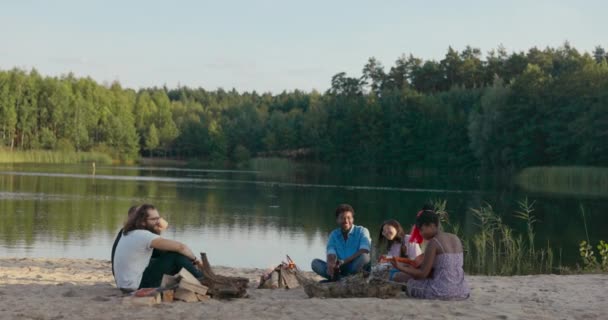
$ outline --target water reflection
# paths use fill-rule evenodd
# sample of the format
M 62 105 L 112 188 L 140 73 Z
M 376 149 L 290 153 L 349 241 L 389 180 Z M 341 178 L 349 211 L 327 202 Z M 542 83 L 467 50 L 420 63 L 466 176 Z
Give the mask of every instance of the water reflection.
M 275 187 L 279 188 L 286 187 L 309 188 L 341 188 L 349 190 L 364 190 L 387 191 L 414 192 L 439 193 L 478 193 L 478 190 L 461 190 L 439 189 L 417 188 L 392 187 L 382 186 L 350 185 L 324 184 L 296 183 L 273 181 L 259 181 L 230 179 L 193 178 L 198 176 L 189 174 L 190 178 L 178 177 L 138 176 L 104 175 L 72 174 L 36 172 L 24 172 L 8 171 L 6 172 L 0 172 L 0 175 L 23 176 L 46 177 L 71 178 L 103 180 L 149 181 L 150 182 L 168 182 L 191 183 L 222 184 L 250 184 L 268 187 Z
M 108 259 L 112 240 L 125 218 L 127 209 L 134 204 L 145 202 L 154 203 L 171 224 L 166 236 L 185 242 L 194 249 L 208 252 L 213 262 L 226 265 L 265 267 L 275 264 L 288 254 L 308 270 L 311 259 L 323 256 L 327 233 L 335 227 L 333 210 L 338 203 L 348 202 L 356 208 L 355 222 L 369 228 L 375 241 L 381 221 L 395 217 L 408 227 L 413 222 L 415 212 L 428 199 L 447 199 L 451 222 L 460 224 L 466 235 L 475 232 L 475 224 L 468 208 L 478 207 L 485 202 L 491 203 L 516 230 L 524 230 L 524 224 L 510 216 L 519 200 L 526 196 L 536 201 L 536 213 L 540 221 L 537 231 L 539 245 L 545 245 L 549 240 L 553 248 L 562 248 L 562 263 L 573 265 L 578 259 L 578 241 L 585 239 L 578 206 L 584 204 L 589 224 L 589 235 L 596 243 L 604 232 L 608 217 L 601 214 L 608 206 L 606 199 L 585 199 L 573 196 L 524 193 L 511 184 L 488 186 L 478 180 L 447 176 L 432 178 L 425 177 L 391 176 L 384 181 L 378 176 L 369 177 L 338 173 L 312 172 L 309 179 L 301 170 L 291 174 L 262 171 L 216 170 L 196 170 L 169 168 L 99 167 L 93 179 L 87 166 L 71 166 L 13 165 L 0 167 L 0 256 L 72 257 Z
M 222 227 L 206 226 L 201 228 L 169 229 L 164 236 L 184 242 L 196 251 L 205 251 L 214 264 L 233 266 L 267 268 L 277 264 L 284 259 L 286 254 L 298 259 L 297 262 L 307 269 L 305 265 L 314 258 L 320 257 L 322 253 L 319 249 L 325 246 L 324 234 L 315 234 L 311 237 L 301 232 L 283 231 L 272 228 L 256 227 Z M 2 249 L 3 256 L 20 256 L 56 258 L 64 257 L 109 259 L 110 252 L 108 244 L 112 243 L 115 234 L 99 234 L 92 237 L 81 237 L 75 234 L 69 239 L 62 241 L 48 235 L 37 237 L 31 242 L 20 240 Z M 252 247 L 251 239 L 255 239 L 255 247 Z

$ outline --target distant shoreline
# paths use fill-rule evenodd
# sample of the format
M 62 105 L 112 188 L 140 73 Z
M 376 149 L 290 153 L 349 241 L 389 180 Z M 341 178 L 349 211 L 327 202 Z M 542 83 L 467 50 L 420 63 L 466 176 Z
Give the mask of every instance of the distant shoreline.
M 113 160 L 111 156 L 107 154 L 99 152 L 85 152 L 49 150 L 12 150 L 0 147 L 0 164 L 19 164 L 26 163 L 49 164 L 72 164 L 95 163 L 98 165 L 105 165 L 112 164 Z

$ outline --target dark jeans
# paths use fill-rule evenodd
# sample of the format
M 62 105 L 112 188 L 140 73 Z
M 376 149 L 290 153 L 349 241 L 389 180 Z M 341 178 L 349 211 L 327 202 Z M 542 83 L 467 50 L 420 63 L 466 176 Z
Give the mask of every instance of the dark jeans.
M 358 273 L 364 270 L 369 272 L 371 268 L 370 257 L 369 253 L 364 253 L 349 263 L 341 266 L 339 274 L 335 274 L 333 279 L 330 279 L 327 273 L 327 264 L 325 261 L 318 259 L 312 260 L 311 267 L 314 272 L 324 278 L 330 280 L 339 280 L 340 277 L 351 275 Z
M 148 266 L 144 271 L 139 288 L 152 288 L 159 287 L 161 283 L 164 274 L 173 275 L 179 272 L 182 268 L 186 268 L 194 277 L 199 278 L 203 277 L 203 275 L 193 264 L 187 257 L 175 252 L 157 251 L 156 249 L 156 254 L 151 258 Z

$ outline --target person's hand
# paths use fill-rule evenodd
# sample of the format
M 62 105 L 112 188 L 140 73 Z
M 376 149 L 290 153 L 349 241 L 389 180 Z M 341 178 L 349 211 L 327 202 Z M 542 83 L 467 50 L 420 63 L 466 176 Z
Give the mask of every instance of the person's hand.
M 418 269 L 421 266 L 424 259 L 424 254 L 422 254 L 418 256 L 414 259 L 415 261 L 415 265 Z
M 344 266 L 344 261 L 339 259 L 336 261 L 335 268 L 334 266 L 335 270 L 339 270 L 340 269 L 343 264 Z
M 202 265 L 202 262 L 198 257 L 194 256 L 194 259 L 191 259 L 193 265 L 198 266 Z
M 393 257 L 390 261 L 393 267 L 399 270 L 404 272 L 408 269 L 409 265 L 400 263 Z
M 203 264 L 201 260 L 200 259 L 196 259 L 193 263 L 199 270 L 203 270 Z
M 344 264 L 344 260 L 337 259 L 336 261 L 336 265 L 334 267 L 334 272 L 340 273 L 340 269 Z
M 397 260 L 393 258 L 389 260 L 391 261 L 390 262 L 393 267 L 399 270 L 400 268 L 397 261 L 395 261 Z
M 335 270 L 336 264 L 332 262 L 328 262 L 327 265 L 327 273 L 330 278 L 333 278 Z
M 169 226 L 168 222 L 164 219 L 161 217 L 159 220 L 159 228 L 161 232 L 167 230 L 167 229 Z

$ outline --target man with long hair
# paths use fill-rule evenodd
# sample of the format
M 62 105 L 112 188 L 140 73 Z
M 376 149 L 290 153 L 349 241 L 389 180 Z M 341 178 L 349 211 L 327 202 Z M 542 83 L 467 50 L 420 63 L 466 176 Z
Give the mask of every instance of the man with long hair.
M 136 208 L 135 212 L 129 216 L 123 228 L 121 238 L 116 247 L 115 256 L 113 265 L 117 286 L 124 291 L 129 291 L 149 287 L 159 287 L 164 274 L 174 275 L 184 267 L 198 279 L 203 276 L 197 267 L 202 267 L 201 262 L 187 246 L 179 242 L 163 238 L 159 234 L 162 226 L 160 214 L 154 206 L 149 204 L 144 204 Z M 157 256 L 151 257 L 155 248 L 158 252 Z
M 117 234 L 113 243 L 112 247 L 111 256 L 112 272 L 113 276 L 115 275 L 114 266 L 114 261 L 116 248 L 119 242 L 122 237 L 123 231 L 122 227 Z M 168 222 L 161 217 L 158 225 L 153 232 L 159 235 L 168 228 Z M 139 206 L 133 206 L 129 208 L 128 213 L 127 220 L 137 211 L 138 207 Z M 152 256 L 153 258 L 158 256 L 160 251 L 154 249 Z

